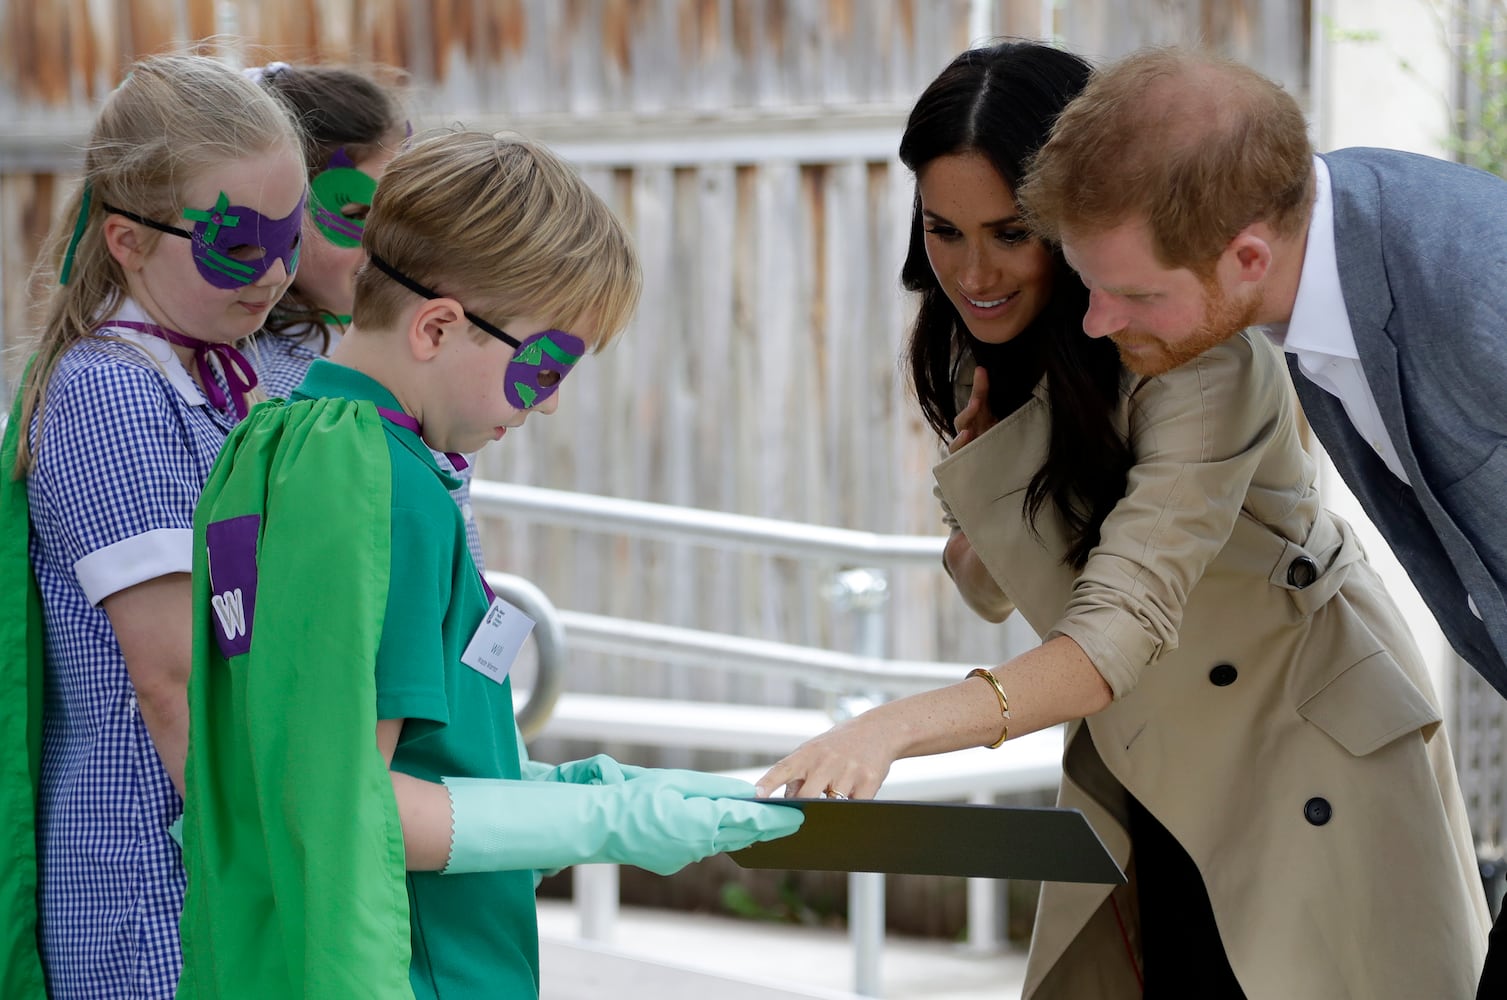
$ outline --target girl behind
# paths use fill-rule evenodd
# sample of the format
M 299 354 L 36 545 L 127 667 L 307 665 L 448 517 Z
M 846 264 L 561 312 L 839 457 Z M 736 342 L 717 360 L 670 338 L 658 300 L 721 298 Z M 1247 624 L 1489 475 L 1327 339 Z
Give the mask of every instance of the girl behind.
M 310 197 L 303 227 L 303 255 L 291 290 L 270 314 L 256 342 L 255 365 L 267 395 L 285 398 L 296 388 L 314 359 L 327 356 L 349 323 L 354 301 L 355 274 L 365 260 L 361 240 L 374 192 L 385 168 L 404 141 L 409 126 L 396 92 L 365 73 L 338 66 L 292 65 L 278 62 L 246 71 L 248 76 L 285 105 L 299 126 L 310 185 Z

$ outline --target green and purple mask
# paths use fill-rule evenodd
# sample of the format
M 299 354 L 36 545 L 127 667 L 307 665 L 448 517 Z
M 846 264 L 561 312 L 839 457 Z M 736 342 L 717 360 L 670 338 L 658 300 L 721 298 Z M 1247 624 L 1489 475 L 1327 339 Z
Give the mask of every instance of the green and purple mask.
M 343 213 L 348 205 L 371 206 L 378 180 L 357 168 L 342 146 L 332 155 L 326 168 L 315 175 L 310 184 L 309 211 L 318 229 L 328 242 L 337 247 L 352 248 L 360 245 L 365 223 L 364 218 L 350 218 Z
M 105 211 L 119 215 L 158 231 L 189 240 L 195 265 L 202 277 L 212 286 L 222 289 L 233 289 L 253 284 L 264 276 L 275 261 L 282 260 L 290 278 L 297 269 L 305 197 L 301 198 L 291 213 L 279 219 L 269 219 L 249 207 L 231 204 L 223 190 L 212 208 L 206 209 L 184 209 L 183 216 L 195 224 L 192 231 L 152 220 L 135 213 L 109 205 L 103 206 Z
M 580 338 L 560 330 L 544 330 L 520 340 L 466 309 L 464 313 L 467 320 L 489 335 L 514 347 L 514 354 L 507 366 L 504 376 L 505 397 L 514 408 L 522 410 L 537 406 L 554 394 L 565 377 L 585 353 L 585 342 Z M 414 293 L 429 299 L 445 297 L 398 270 L 378 255 L 368 257 L 372 265 Z
M 498 338 L 515 345 L 515 352 L 506 369 L 504 390 L 509 403 L 517 409 L 527 409 L 539 405 L 555 393 L 563 379 L 580 359 L 585 350 L 584 342 L 574 335 L 557 330 L 547 330 L 531 335 L 521 342 L 507 335 Z M 484 330 L 495 337 L 503 331 L 483 325 Z

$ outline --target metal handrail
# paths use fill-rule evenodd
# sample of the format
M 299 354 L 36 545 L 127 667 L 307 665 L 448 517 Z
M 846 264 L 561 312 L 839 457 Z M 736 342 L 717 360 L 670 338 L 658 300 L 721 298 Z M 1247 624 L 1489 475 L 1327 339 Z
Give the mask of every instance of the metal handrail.
M 973 664 L 873 659 L 824 649 L 564 610 L 558 616 L 570 635 L 573 649 L 609 654 L 632 656 L 664 662 L 693 662 L 724 670 L 750 670 L 765 676 L 789 676 L 812 686 L 842 693 L 857 687 L 904 695 L 957 681 Z
M 561 613 L 543 592 L 531 582 L 515 575 L 492 571 L 486 574 L 486 579 L 493 592 L 518 608 L 534 620 L 534 627 L 531 633 L 537 645 L 536 675 L 525 704 L 515 712 L 517 726 L 526 741 L 540 734 L 548 721 L 562 691 L 564 667 L 567 660 L 567 640 Z
M 883 534 L 744 515 L 475 479 L 471 485 L 471 500 L 477 512 L 506 517 L 525 515 L 533 521 L 603 532 L 630 532 L 636 536 L 749 550 L 804 559 L 824 557 L 840 562 L 870 566 L 939 566 L 945 540 L 943 536 Z
M 519 714 L 519 728 L 530 739 L 544 727 L 562 688 L 566 630 L 575 648 L 603 653 L 794 676 L 814 686 L 837 692 L 860 685 L 873 692 L 912 693 L 955 680 L 968 665 L 920 661 L 900 661 L 558 609 L 535 586 L 518 577 L 489 572 L 488 579 L 502 596 L 519 595 L 518 606 L 536 620 L 538 678 Z M 586 530 L 754 551 L 803 559 L 821 558 L 866 566 L 938 566 L 945 539 L 939 536 L 891 535 L 476 479 L 470 483 L 470 500 L 477 514 L 516 518 Z M 882 600 L 885 587 L 881 573 L 861 585 Z

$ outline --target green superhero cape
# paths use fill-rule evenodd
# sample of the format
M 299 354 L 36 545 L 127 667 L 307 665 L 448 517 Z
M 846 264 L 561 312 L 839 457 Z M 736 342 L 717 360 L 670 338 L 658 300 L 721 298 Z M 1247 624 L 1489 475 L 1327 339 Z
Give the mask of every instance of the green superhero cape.
M 390 566 L 391 464 L 382 421 L 372 402 L 319 398 L 288 405 L 275 401 L 260 405 L 232 432 L 211 473 L 195 515 L 193 669 L 189 686 L 190 736 L 187 759 L 184 857 L 189 882 L 181 928 L 184 962 L 180 998 L 403 998 L 411 1000 L 409 914 L 402 833 L 388 773 L 376 746 L 375 664 L 384 618 Z
M 26 481 L 14 479 L 12 473 L 22 433 L 21 408 L 23 392 L 18 390 L 0 449 L 0 852 L 0 926 L 11 928 L 0 940 L 0 995 L 10 1000 L 46 1000 L 37 936 L 37 867 L 36 810 L 41 754 L 43 670 L 43 631 L 40 598 L 29 556 L 30 523 Z

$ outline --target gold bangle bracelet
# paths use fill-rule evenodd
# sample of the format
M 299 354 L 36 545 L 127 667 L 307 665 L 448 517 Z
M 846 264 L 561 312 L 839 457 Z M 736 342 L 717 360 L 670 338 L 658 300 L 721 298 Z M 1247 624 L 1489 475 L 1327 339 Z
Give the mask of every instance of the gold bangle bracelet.
M 992 671 L 985 668 L 975 668 L 969 672 L 968 677 L 979 677 L 983 679 L 990 685 L 998 699 L 1002 720 L 1002 731 L 998 740 L 989 745 L 990 749 L 998 748 L 1005 742 L 1009 734 L 1008 722 L 1010 714 L 1008 699 L 998 678 Z

